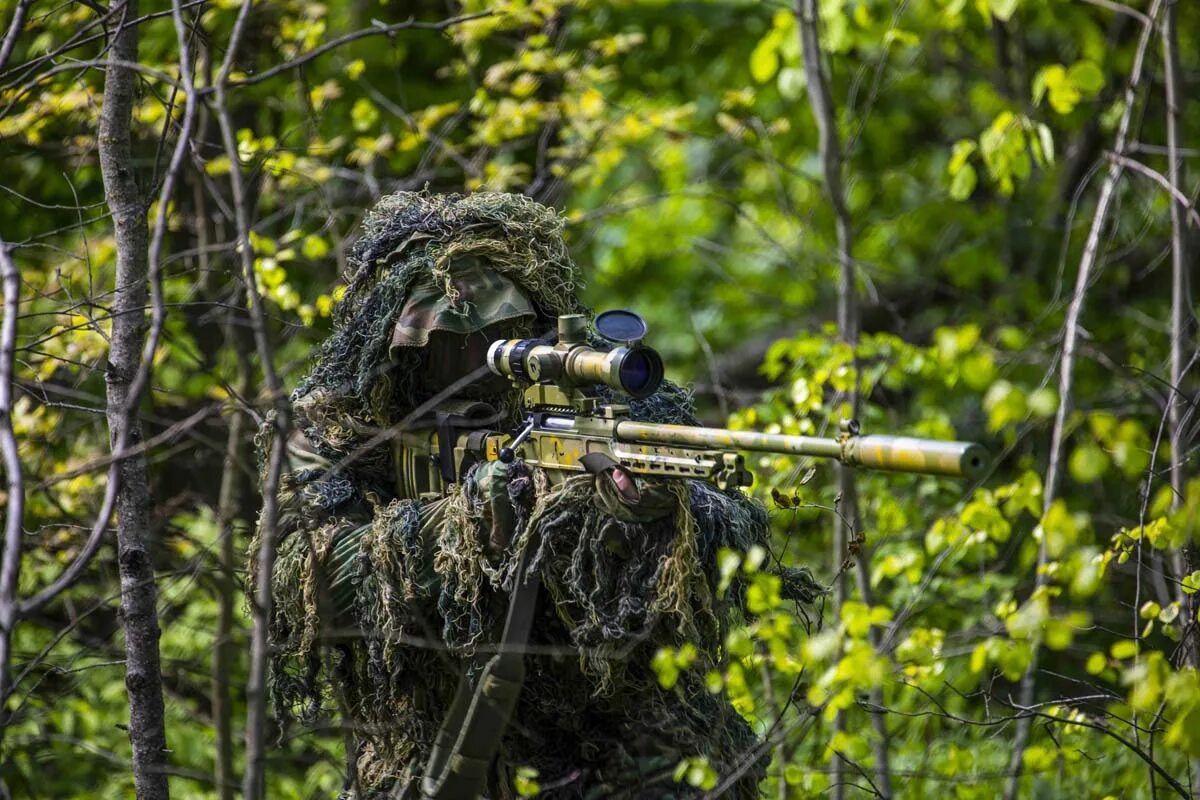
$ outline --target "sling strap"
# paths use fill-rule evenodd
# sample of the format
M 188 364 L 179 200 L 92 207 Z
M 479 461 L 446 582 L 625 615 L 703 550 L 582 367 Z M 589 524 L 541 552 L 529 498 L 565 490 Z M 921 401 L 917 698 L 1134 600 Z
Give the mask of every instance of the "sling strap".
M 480 657 L 464 668 L 452 704 L 437 733 L 421 786 L 425 800 L 469 800 L 480 797 L 486 789 L 488 773 L 514 709 L 525 678 L 524 650 L 528 641 L 541 582 L 539 576 L 528 571 L 535 547 L 531 541 L 524 549 L 512 591 L 504 629 L 498 651 L 487 657 Z M 479 672 L 472 681 L 473 665 Z

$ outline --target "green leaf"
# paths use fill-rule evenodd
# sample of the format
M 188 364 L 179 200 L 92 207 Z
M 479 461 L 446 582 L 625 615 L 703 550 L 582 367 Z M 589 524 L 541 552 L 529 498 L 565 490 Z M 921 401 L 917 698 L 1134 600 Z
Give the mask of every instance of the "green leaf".
M 328 243 L 321 237 L 316 235 L 312 235 L 305 238 L 301 247 L 301 251 L 304 257 L 309 260 L 316 260 L 321 258 L 328 254 L 329 250 Z
M 1118 659 L 1124 659 L 1131 658 L 1137 655 L 1138 651 L 1138 645 L 1135 640 L 1124 639 L 1114 643 L 1110 648 L 1110 652 L 1113 658 Z
M 1036 74 L 1033 83 L 1033 102 L 1038 106 L 1044 97 L 1047 97 L 1052 108 L 1059 114 L 1070 114 L 1082 98 L 1082 93 L 1065 67 L 1060 64 L 1054 64 L 1043 68 Z
M 948 173 L 952 176 L 957 175 L 963 167 L 967 165 L 969 157 L 977 150 L 977 145 L 975 141 L 970 139 L 962 139 L 955 143 L 948 166 Z
M 966 356 L 962 363 L 960 369 L 964 383 L 971 389 L 975 391 L 981 391 L 991 384 L 996 374 L 995 360 L 993 354 L 987 350 L 978 350 Z
M 1068 74 L 1074 85 L 1083 93 L 1090 96 L 1095 95 L 1104 85 L 1104 77 L 1102 71 L 1094 62 L 1087 60 L 1082 60 L 1072 65 Z
M 1008 21 L 1016 11 L 1020 3 L 1020 0 L 988 0 L 988 4 L 991 12 L 996 18 L 1002 21 Z
M 1030 392 L 1027 404 L 1030 412 L 1037 418 L 1046 419 L 1054 415 L 1058 406 L 1058 394 L 1056 390 L 1050 387 L 1043 387 Z
M 749 65 L 751 76 L 757 83 L 766 83 L 774 77 L 779 68 L 779 61 L 777 46 L 773 36 L 767 35 L 751 53 L 749 61 Z
M 985 394 L 983 405 L 989 416 L 988 429 L 994 432 L 1006 426 L 1023 420 L 1027 412 L 1027 400 L 1023 391 L 1006 380 L 1001 380 L 994 383 Z
M 717 597 L 723 597 L 742 562 L 742 557 L 740 553 L 728 548 L 722 548 L 718 550 L 717 559 L 719 578 L 717 589 Z
M 536 769 L 529 767 L 519 767 L 514 777 L 514 787 L 520 797 L 536 797 L 540 792 L 540 786 L 537 779 L 539 773 Z
M 1015 639 L 1031 639 L 1040 634 L 1049 616 L 1048 600 L 1042 595 L 1033 597 L 1005 620 L 1006 627 L 1010 635 Z
M 1197 570 L 1183 578 L 1181 582 L 1182 591 L 1187 594 L 1193 594 L 1200 590 L 1200 570 Z
M 679 670 L 676 664 L 675 654 L 668 648 L 660 648 L 652 658 L 651 666 L 657 677 L 659 684 L 665 689 L 672 689 L 678 680 Z
M 1050 649 L 1062 651 L 1071 645 L 1074 631 L 1071 625 L 1063 620 L 1049 619 L 1044 626 L 1045 645 Z
M 358 98 L 351 108 L 351 120 L 354 129 L 359 132 L 365 132 L 371 129 L 379 120 L 379 111 L 372 102 L 366 98 Z
M 782 602 L 780 593 L 781 589 L 781 580 L 778 576 L 764 573 L 758 573 L 753 576 L 752 582 L 746 593 L 746 607 L 752 614 L 761 614 L 778 607 Z
M 1034 105 L 1040 105 L 1048 89 L 1047 72 L 1048 68 L 1044 68 L 1036 73 L 1033 80 L 1031 94 Z
M 1049 127 L 1043 123 L 1039 123 L 1036 127 L 1037 137 L 1036 141 L 1041 162 L 1048 165 L 1054 163 L 1055 155 L 1054 142 L 1052 133 Z
M 781 95 L 784 99 L 795 100 L 802 97 L 807 86 L 806 76 L 803 69 L 795 67 L 785 67 L 779 71 L 777 85 Z
M 986 666 L 988 658 L 988 642 L 986 641 L 978 644 L 973 650 L 969 662 L 969 668 L 972 673 L 980 673 Z
M 975 168 L 967 163 L 963 168 L 953 175 L 950 190 L 950 196 L 955 200 L 961 201 L 967 199 L 973 192 L 977 184 L 977 176 Z
M 1073 478 L 1080 483 L 1091 483 L 1102 477 L 1110 465 L 1110 459 L 1107 453 L 1094 443 L 1087 443 L 1076 448 L 1071 454 L 1069 462 L 1069 470 Z

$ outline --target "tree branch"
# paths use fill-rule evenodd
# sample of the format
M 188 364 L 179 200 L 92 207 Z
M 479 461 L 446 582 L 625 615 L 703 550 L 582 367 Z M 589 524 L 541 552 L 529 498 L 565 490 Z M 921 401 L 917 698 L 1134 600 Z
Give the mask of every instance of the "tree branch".
M 22 548 L 24 508 L 24 486 L 22 468 L 12 422 L 13 392 L 13 370 L 19 308 L 20 276 L 8 252 L 6 243 L 0 238 L 0 278 L 3 282 L 3 320 L 0 326 L 0 451 L 6 478 L 6 505 L 3 550 L 0 554 L 0 742 L 8 722 L 5 705 L 9 692 L 9 665 L 12 630 L 18 618 L 16 594 L 18 590 Z
M 842 180 L 842 156 L 835 111 L 823 63 L 819 42 L 817 0 L 798 0 L 796 11 L 809 99 L 818 132 L 818 144 L 828 198 L 834 211 L 839 271 L 837 319 L 840 339 L 854 348 L 858 343 L 860 324 L 855 268 L 853 256 L 854 238 Z M 834 564 L 844 558 L 850 538 L 860 535 L 862 525 L 854 475 L 851 468 L 840 464 L 836 467 L 843 513 L 837 515 L 833 540 Z M 892 793 L 886 720 L 881 712 L 870 714 L 877 736 L 873 743 L 876 777 L 874 784 L 882 797 L 890 798 Z M 864 554 L 856 559 L 855 579 L 864 603 L 871 604 L 870 589 Z M 844 797 L 843 767 L 846 760 L 839 755 L 835 759 L 834 800 Z M 834 614 L 838 614 L 846 595 L 845 576 L 840 572 L 834 582 Z M 849 394 L 850 418 L 857 418 L 859 403 L 859 369 L 855 356 L 855 385 Z M 882 691 L 877 688 L 871 691 L 871 702 L 882 704 Z M 878 631 L 871 629 L 871 645 L 878 649 L 879 639 Z M 844 725 L 844 717 L 840 712 L 835 719 L 835 730 Z
M 274 366 L 273 350 L 267 334 L 266 316 L 255 278 L 253 249 L 250 240 L 250 209 L 226 93 L 233 64 L 252 6 L 252 0 L 243 0 L 214 88 L 214 107 L 225 151 L 231 163 L 230 176 L 243 279 L 250 302 L 251 326 L 265 381 L 275 413 L 273 423 L 274 433 L 262 488 L 263 504 L 259 520 L 259 551 L 252 559 L 256 591 L 252 601 L 253 620 L 250 673 L 247 681 L 246 768 L 243 780 L 244 800 L 260 800 L 264 791 L 266 696 L 267 668 L 269 657 L 268 629 L 272 610 L 271 579 L 275 558 L 278 514 L 277 495 L 286 456 L 286 443 L 290 427 L 288 400 Z
M 494 15 L 494 11 L 488 10 L 446 19 L 439 22 L 419 22 L 411 18 L 404 22 L 388 25 L 378 24 L 374 27 L 351 32 L 312 49 L 289 61 L 237 81 L 226 81 L 226 87 L 239 87 L 257 84 L 277 75 L 305 64 L 324 54 L 341 46 L 367 37 L 385 35 L 390 36 L 400 31 L 413 29 L 420 30 L 442 31 L 460 24 Z M 230 61 L 230 54 L 234 52 L 232 47 L 226 52 L 226 62 Z M 215 86 L 204 91 L 208 93 L 217 91 Z M 233 36 L 240 38 L 240 32 L 235 30 Z
M 1101 187 L 1099 199 L 1082 253 L 1075 286 L 1065 320 L 1062 352 L 1060 360 L 1059 402 L 1054 419 L 1047 471 L 1043 491 L 1043 513 L 1048 511 L 1056 499 L 1061 478 L 1063 445 L 1066 433 L 1066 422 L 1071 403 L 1075 357 L 1081 316 L 1093 270 L 1099 259 L 1102 235 L 1107 225 L 1108 216 L 1123 170 L 1120 160 L 1112 159 Z M 1113 149 L 1115 154 L 1123 155 L 1128 148 L 1129 132 L 1137 97 L 1137 92 L 1142 80 L 1145 58 L 1154 25 L 1145 24 L 1138 43 L 1134 62 L 1124 95 L 1125 107 L 1120 119 Z M 1030 718 L 1024 717 L 1017 721 L 1010 764 L 1010 775 L 1005 794 L 1006 800 L 1014 800 L 1018 797 L 1024 752 L 1028 743 L 1031 724 Z M 1027 707 L 1032 704 L 1039 653 L 1035 649 L 1021 680 L 1019 692 L 1020 706 Z M 1046 583 L 1045 565 L 1048 559 L 1047 537 L 1043 537 L 1039 547 L 1034 591 Z M 1156 19 L 1163 0 L 1154 0 L 1148 19 Z
M 32 4 L 32 0 L 19 0 L 15 9 L 13 19 L 3 41 L 0 45 L 0 73 L 4 70 L 14 48 L 23 26 L 29 8 Z
M 1200 229 L 1200 215 L 1191 201 L 1178 187 L 1176 182 L 1145 164 L 1135 159 L 1115 153 L 1106 153 L 1107 158 L 1118 163 L 1121 167 L 1130 169 L 1156 182 L 1173 198 L 1172 209 L 1172 215 L 1178 214 L 1181 210 L 1186 212 L 1187 219 L 1194 226 Z M 1180 219 L 1180 226 L 1184 227 Z M 1179 159 L 1176 152 L 1175 158 Z M 1172 127 L 1168 126 L 1169 132 Z
M 1137 20 L 1144 26 L 1148 26 L 1152 25 L 1151 18 L 1142 12 L 1127 5 L 1109 0 L 1081 0 L 1082 2 L 1102 8 L 1117 13 L 1129 16 Z

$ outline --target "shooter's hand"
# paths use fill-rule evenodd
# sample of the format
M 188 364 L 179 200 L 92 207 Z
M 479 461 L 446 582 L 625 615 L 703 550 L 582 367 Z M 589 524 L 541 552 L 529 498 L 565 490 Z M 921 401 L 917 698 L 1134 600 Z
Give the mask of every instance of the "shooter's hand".
M 646 522 L 661 518 L 671 513 L 678 501 L 665 484 L 639 479 L 627 469 L 603 454 L 595 453 L 584 457 L 582 462 L 586 470 L 595 476 L 596 504 L 603 510 L 624 522 Z

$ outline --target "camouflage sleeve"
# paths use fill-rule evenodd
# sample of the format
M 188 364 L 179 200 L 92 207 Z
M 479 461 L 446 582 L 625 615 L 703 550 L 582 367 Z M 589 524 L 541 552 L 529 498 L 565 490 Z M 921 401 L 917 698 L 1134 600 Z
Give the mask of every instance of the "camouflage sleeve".
M 278 544 L 271 577 L 274 612 L 272 618 L 272 640 L 284 656 L 304 653 L 318 634 L 320 618 L 329 609 L 322 599 L 327 575 L 322 568 L 333 545 L 348 532 L 360 528 L 370 519 L 370 509 L 349 480 L 324 478 L 325 470 L 309 467 L 283 475 L 278 496 Z M 257 534 L 251 549 L 251 580 L 257 574 L 256 559 L 259 544 Z
M 440 591 L 440 579 L 434 567 L 437 547 L 448 517 L 459 498 L 444 497 L 433 501 L 397 500 L 375 507 L 371 519 L 341 529 L 328 552 L 327 565 L 328 577 L 335 615 L 344 622 L 349 621 L 360 586 L 368 574 L 403 585 L 395 587 L 416 603 L 436 597 Z M 478 532 L 490 556 L 498 560 L 506 550 L 515 529 L 515 520 L 507 492 L 509 466 L 498 462 L 488 462 L 477 467 L 458 489 L 478 526 Z

